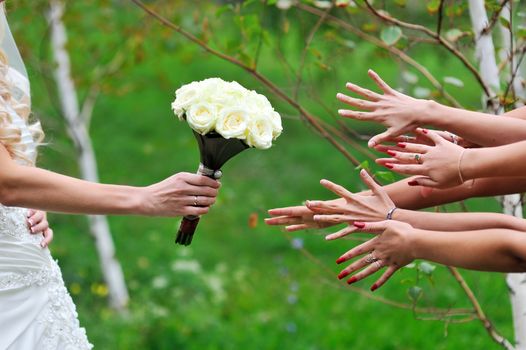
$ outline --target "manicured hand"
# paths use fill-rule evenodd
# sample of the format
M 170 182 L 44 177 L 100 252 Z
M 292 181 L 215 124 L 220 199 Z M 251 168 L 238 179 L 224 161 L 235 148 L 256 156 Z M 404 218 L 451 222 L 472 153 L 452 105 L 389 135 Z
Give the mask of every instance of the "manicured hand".
M 379 144 L 374 147 L 378 152 L 388 153 L 389 150 L 394 151 L 405 151 L 397 144 L 404 143 L 409 143 L 427 145 L 433 146 L 435 144 L 427 137 L 422 136 L 418 133 L 414 133 L 413 135 L 409 136 L 405 135 L 392 138 L 386 139 L 383 144 Z M 479 146 L 467 141 L 460 137 L 451 133 L 446 131 L 436 130 L 432 130 L 447 141 L 457 144 L 464 148 L 475 148 Z
M 399 151 L 389 150 L 387 153 L 393 157 L 377 159 L 376 162 L 398 173 L 410 175 L 421 175 L 411 181 L 408 185 L 419 186 L 423 186 L 439 188 L 449 188 L 463 183 L 459 167 L 459 161 L 463 152 L 465 149 L 451 142 L 447 141 L 436 133 L 425 129 L 419 129 L 415 132 L 426 137 L 433 142 L 434 146 L 423 145 L 403 142 L 398 144 Z
M 415 235 L 413 227 L 407 223 L 391 220 L 385 221 L 364 223 L 362 222 L 354 222 L 354 226 L 361 232 L 371 233 L 377 235 L 368 241 L 353 248 L 338 258 L 336 262 L 339 264 L 354 258 L 361 257 L 342 270 L 338 277 L 340 280 L 354 273 L 347 281 L 348 285 L 368 277 L 387 266 L 387 269 L 375 283 L 371 287 L 371 292 L 380 287 L 400 268 L 410 263 L 416 258 L 412 250 L 413 245 L 412 241 Z
M 349 226 L 335 233 L 326 236 L 327 241 L 343 237 L 357 230 L 352 224 L 355 221 L 373 221 L 384 220 L 389 210 L 395 207 L 393 202 L 381 186 L 377 184 L 367 172 L 363 168 L 360 172 L 361 179 L 371 191 L 371 195 L 354 194 L 350 192 L 343 187 L 327 180 L 321 180 L 320 183 L 325 187 L 343 199 L 337 202 L 331 201 L 307 201 L 307 207 L 316 213 L 314 220 L 321 223 L 334 225 L 348 222 Z
M 313 217 L 316 213 L 305 206 L 292 206 L 288 207 L 271 209 L 267 212 L 274 217 L 265 219 L 266 224 L 274 226 L 285 226 L 285 229 L 290 232 L 308 229 L 318 229 L 332 226 L 332 224 L 318 221 L 314 221 Z M 333 200 L 327 202 L 337 202 L 341 200 Z
M 430 104 L 428 100 L 417 99 L 403 94 L 393 89 L 380 78 L 378 74 L 369 69 L 368 74 L 374 81 L 378 87 L 382 90 L 383 94 L 379 94 L 351 83 L 346 84 L 347 89 L 363 97 L 365 99 L 354 98 L 341 93 L 337 94 L 337 98 L 341 101 L 349 105 L 367 111 L 344 110 L 346 109 L 338 110 L 341 116 L 358 120 L 369 121 L 380 123 L 387 127 L 386 131 L 371 138 L 368 143 L 369 147 L 373 147 L 378 144 L 382 143 L 391 138 L 411 132 L 422 124 L 425 124 L 425 116 L 429 114 Z
M 46 247 L 50 244 L 53 239 L 53 230 L 49 226 L 47 219 L 47 213 L 42 211 L 30 209 L 28 211 L 28 219 L 27 219 L 29 231 L 33 234 L 42 234 L 44 238 L 43 239 L 40 244 L 42 248 Z

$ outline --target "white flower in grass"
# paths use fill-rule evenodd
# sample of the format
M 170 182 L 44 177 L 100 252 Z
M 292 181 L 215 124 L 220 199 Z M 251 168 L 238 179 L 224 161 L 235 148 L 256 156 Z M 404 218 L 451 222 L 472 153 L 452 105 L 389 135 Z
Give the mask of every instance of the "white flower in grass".
M 245 110 L 241 108 L 225 108 L 220 112 L 216 123 L 215 130 L 225 138 L 228 139 L 232 138 L 245 139 L 249 121 L 250 117 L 249 113 Z
M 216 123 L 217 117 L 217 109 L 215 105 L 208 103 L 196 103 L 191 106 L 186 113 L 186 118 L 188 123 L 192 129 L 199 133 L 203 135 L 214 129 Z
M 248 128 L 247 140 L 247 144 L 252 147 L 260 149 L 267 149 L 271 147 L 273 138 L 273 128 L 270 119 L 265 116 L 261 115 L 254 115 L 252 119 L 250 120 Z

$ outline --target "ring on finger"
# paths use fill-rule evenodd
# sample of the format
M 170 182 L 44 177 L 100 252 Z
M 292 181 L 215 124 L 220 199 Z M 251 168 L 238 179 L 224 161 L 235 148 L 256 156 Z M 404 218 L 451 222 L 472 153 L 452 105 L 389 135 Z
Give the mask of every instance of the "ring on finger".
M 419 164 L 422 164 L 422 160 L 420 154 L 415 154 L 414 157 L 415 161 Z
M 376 259 L 378 260 L 374 261 L 374 264 L 377 269 L 378 269 L 382 268 L 382 264 L 381 260 Z
M 198 206 L 198 197 L 196 194 L 194 197 L 194 206 Z
M 379 260 L 375 257 L 374 256 L 372 251 L 371 253 L 366 256 L 365 261 L 366 263 L 370 264 L 377 261 Z

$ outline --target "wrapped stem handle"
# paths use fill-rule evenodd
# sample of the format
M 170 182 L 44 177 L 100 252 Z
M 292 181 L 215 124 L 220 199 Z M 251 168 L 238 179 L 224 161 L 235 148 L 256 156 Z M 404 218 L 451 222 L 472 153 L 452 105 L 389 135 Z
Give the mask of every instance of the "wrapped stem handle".
M 192 215 L 188 215 L 184 216 L 179 227 L 175 241 L 176 244 L 180 244 L 186 246 L 190 245 L 192 241 L 195 232 L 201 216 Z M 209 168 L 205 166 L 201 163 L 197 172 L 197 174 L 211 178 L 217 180 L 221 178 L 222 174 L 221 170 L 214 170 Z

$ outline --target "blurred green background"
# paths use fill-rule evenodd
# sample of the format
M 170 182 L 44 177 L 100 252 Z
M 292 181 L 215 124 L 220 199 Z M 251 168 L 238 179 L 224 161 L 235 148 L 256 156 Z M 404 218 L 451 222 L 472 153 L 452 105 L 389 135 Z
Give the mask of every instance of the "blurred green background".
M 373 278 L 357 283 L 364 295 L 338 282 L 335 259 L 357 243 L 348 239 L 326 243 L 319 232 L 302 232 L 290 235 L 262 223 L 268 208 L 300 204 L 306 199 L 327 199 L 333 197 L 317 183 L 324 177 L 356 191 L 363 189 L 354 166 L 299 118 L 297 112 L 281 102 L 246 72 L 207 53 L 179 35 L 161 26 L 129 1 L 68 1 L 64 20 L 68 30 L 74 77 L 83 100 L 94 79 L 96 68 L 109 62 L 117 52 L 123 55 L 124 63 L 117 73 L 99 80 L 102 91 L 95 107 L 91 130 L 102 182 L 146 186 L 179 171 L 195 172 L 198 164 L 197 146 L 187 125 L 176 120 L 169 108 L 176 88 L 186 83 L 214 76 L 236 81 L 267 96 L 283 116 L 284 132 L 269 151 L 247 150 L 224 166 L 223 188 L 211 213 L 203 218 L 191 247 L 176 246 L 173 241 L 178 219 L 113 216 L 109 219 L 119 259 L 123 267 L 131 298 L 128 315 L 119 315 L 108 307 L 107 293 L 85 217 L 51 214 L 50 219 L 56 235 L 51 250 L 60 263 L 67 286 L 77 306 L 80 319 L 96 349 L 463 349 L 497 349 L 479 321 L 456 323 L 422 320 L 410 310 L 390 306 L 367 297 Z M 282 58 L 296 71 L 300 65 L 305 40 L 318 18 L 293 8 L 285 11 L 252 0 L 245 6 L 203 1 L 148 1 L 150 5 L 212 46 L 248 62 L 259 49 L 258 69 L 289 94 L 293 94 L 296 78 Z M 391 84 L 412 94 L 434 90 L 419 75 L 379 48 L 329 25 L 323 25 L 314 37 L 305 59 L 304 80 L 299 89 L 299 101 L 317 116 L 333 124 L 340 106 L 334 95 L 349 81 L 375 89 L 365 72 L 372 67 Z M 42 121 L 49 145 L 41 150 L 40 167 L 78 177 L 74 148 L 61 118 L 52 76 L 53 68 L 49 46 L 49 29 L 45 19 L 46 2 L 24 0 L 8 4 L 10 22 L 31 76 L 34 114 Z M 424 290 L 418 307 L 469 308 L 470 302 L 445 268 L 440 266 L 427 278 L 412 267 L 401 271 L 373 295 L 411 305 L 408 289 L 416 285 Z M 490 319 L 506 337 L 513 339 L 511 313 L 503 274 L 462 271 Z M 480 89 L 460 63 L 434 46 L 416 46 L 409 52 L 438 77 L 453 76 L 465 82 L 463 87 L 448 85 L 447 90 L 470 109 L 480 108 Z M 335 9 L 332 13 L 379 37 L 379 24 L 349 9 Z M 435 20 L 424 6 L 412 1 L 412 6 L 393 9 L 407 20 L 427 23 Z M 493 198 L 467 201 L 469 210 L 499 211 L 499 206 Z M 367 136 L 382 129 L 376 125 L 346 121 L 349 127 Z M 452 21 L 461 28 L 470 28 L 464 11 Z M 367 159 L 353 148 L 349 150 L 361 161 Z M 304 251 L 317 260 L 306 258 Z M 456 204 L 449 210 L 460 210 Z

